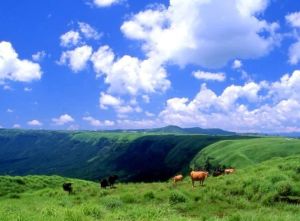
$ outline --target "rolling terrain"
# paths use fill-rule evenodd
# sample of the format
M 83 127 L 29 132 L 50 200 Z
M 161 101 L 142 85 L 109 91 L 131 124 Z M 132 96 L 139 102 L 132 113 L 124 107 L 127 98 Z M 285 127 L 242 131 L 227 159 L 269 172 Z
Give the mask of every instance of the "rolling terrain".
M 221 140 L 248 139 L 251 137 L 180 134 L 135 132 L 101 132 L 83 131 L 79 132 L 57 131 L 37 131 L 15 130 L 0 130 L 0 174 L 5 175 L 55 175 L 92 180 L 97 180 L 112 174 L 117 174 L 124 181 L 133 181 L 137 182 L 144 181 L 149 182 L 166 180 L 178 172 L 188 172 L 190 162 L 198 152 L 207 146 Z
M 66 220 L 71 221 L 116 220 L 148 221 L 159 220 L 183 221 L 188 220 L 232 221 L 239 220 L 282 221 L 294 221 L 299 219 L 300 215 L 299 205 L 295 204 L 300 201 L 300 155 L 284 158 L 277 158 L 252 166 L 247 169 L 240 169 L 235 174 L 208 178 L 204 186 L 197 186 L 193 189 L 187 176 L 183 182 L 173 186 L 171 182 L 117 184 L 115 189 L 99 189 L 99 184 L 93 182 L 53 176 L 0 177 L 0 214 L 1 220 L 12 221 L 18 220 L 27 221 L 35 220 L 54 221 Z M 63 191 L 61 186 L 64 181 L 72 181 L 74 188 L 74 194 L 69 195 Z
M 281 137 L 266 137 L 264 138 L 249 139 L 239 140 L 225 140 L 217 142 L 208 146 L 199 152 L 196 156 L 191 163 L 191 167 L 202 167 L 209 160 L 210 163 L 215 166 L 218 165 L 224 165 L 238 168 L 242 168 L 253 165 L 257 164 L 270 159 L 274 157 L 285 157 L 300 154 L 300 139 L 287 138 Z

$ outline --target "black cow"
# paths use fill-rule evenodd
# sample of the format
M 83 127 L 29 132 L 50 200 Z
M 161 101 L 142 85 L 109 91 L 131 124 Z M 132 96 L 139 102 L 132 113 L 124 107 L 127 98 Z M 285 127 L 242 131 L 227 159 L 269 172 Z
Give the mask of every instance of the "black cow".
M 104 189 L 108 186 L 109 186 L 109 184 L 107 180 L 108 179 L 102 179 L 101 181 L 100 179 L 100 184 L 101 188 L 105 188 Z
M 64 183 L 63 186 L 63 190 L 69 193 L 70 194 L 73 192 L 72 183 Z
M 110 177 L 109 175 L 108 181 L 111 188 L 113 187 L 115 183 L 118 178 L 118 176 L 116 175 L 111 175 Z

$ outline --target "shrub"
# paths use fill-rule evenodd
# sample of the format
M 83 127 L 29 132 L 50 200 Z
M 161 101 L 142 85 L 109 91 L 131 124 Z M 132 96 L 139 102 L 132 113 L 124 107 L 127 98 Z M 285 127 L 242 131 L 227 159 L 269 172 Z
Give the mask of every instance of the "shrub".
M 169 200 L 170 204 L 173 204 L 171 205 L 175 204 L 182 203 L 186 202 L 186 197 L 183 195 L 179 193 L 174 192 L 170 195 Z
M 151 191 L 144 194 L 144 199 L 149 200 L 151 200 L 155 198 L 155 196 L 153 192 Z
M 287 196 L 291 194 L 292 190 L 292 186 L 289 182 L 285 181 L 280 181 L 282 182 L 278 182 L 276 186 L 277 193 L 281 196 Z

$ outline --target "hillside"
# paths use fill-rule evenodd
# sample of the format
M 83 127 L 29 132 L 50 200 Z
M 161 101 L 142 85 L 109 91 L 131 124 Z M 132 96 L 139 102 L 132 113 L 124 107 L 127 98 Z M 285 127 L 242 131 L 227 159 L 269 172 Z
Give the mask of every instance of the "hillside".
M 217 177 L 209 177 L 203 187 L 192 188 L 189 177 L 175 187 L 169 182 L 156 183 L 124 184 L 117 184 L 115 189 L 102 190 L 97 183 L 73 179 L 67 179 L 55 176 L 0 177 L 0 214 L 1 220 L 12 221 L 18 220 L 73 221 L 116 220 L 146 221 L 163 220 L 178 221 L 194 220 L 225 221 L 243 220 L 280 221 L 292 221 L 299 220 L 300 214 L 299 205 L 294 204 L 300 201 L 300 169 L 299 165 L 300 156 L 273 159 L 243 170 L 238 170 L 235 174 Z M 62 190 L 61 186 L 64 181 L 69 181 L 73 183 L 75 193 L 70 196 Z
M 208 158 L 211 164 L 216 165 L 225 165 L 234 167 L 241 168 L 253 165 L 270 159 L 274 157 L 284 157 L 293 155 L 300 154 L 300 140 L 298 139 L 274 137 L 266 137 L 268 138 L 263 138 L 239 140 L 232 140 L 220 141 L 213 144 L 200 151 L 192 161 L 191 165 L 197 167 L 203 167 Z
M 209 145 L 221 140 L 244 139 L 250 137 L 229 136 L 189 135 L 148 133 L 94 132 L 42 131 L 8 130 L 0 130 L 0 174 L 5 175 L 26 175 L 30 174 L 53 175 L 58 175 L 83 179 L 96 180 L 107 176 L 111 174 L 116 174 L 120 176 L 121 180 L 128 181 L 154 181 L 165 180 L 176 173 L 182 171 L 188 171 L 190 162 L 200 150 Z

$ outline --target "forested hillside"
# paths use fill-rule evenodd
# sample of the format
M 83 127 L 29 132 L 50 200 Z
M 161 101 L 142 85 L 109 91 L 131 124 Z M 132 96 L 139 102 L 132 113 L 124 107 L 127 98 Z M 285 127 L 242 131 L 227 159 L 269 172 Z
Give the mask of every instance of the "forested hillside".
M 241 139 L 244 137 L 234 136 L 185 135 L 151 133 L 117 132 L 92 132 L 42 131 L 8 130 L 0 130 L 0 174 L 5 175 L 52 174 L 85 179 L 94 180 L 113 174 L 117 174 L 123 181 L 153 181 L 166 180 L 171 176 L 178 172 L 187 172 L 189 167 L 190 162 L 200 150 L 209 145 L 221 140 Z

